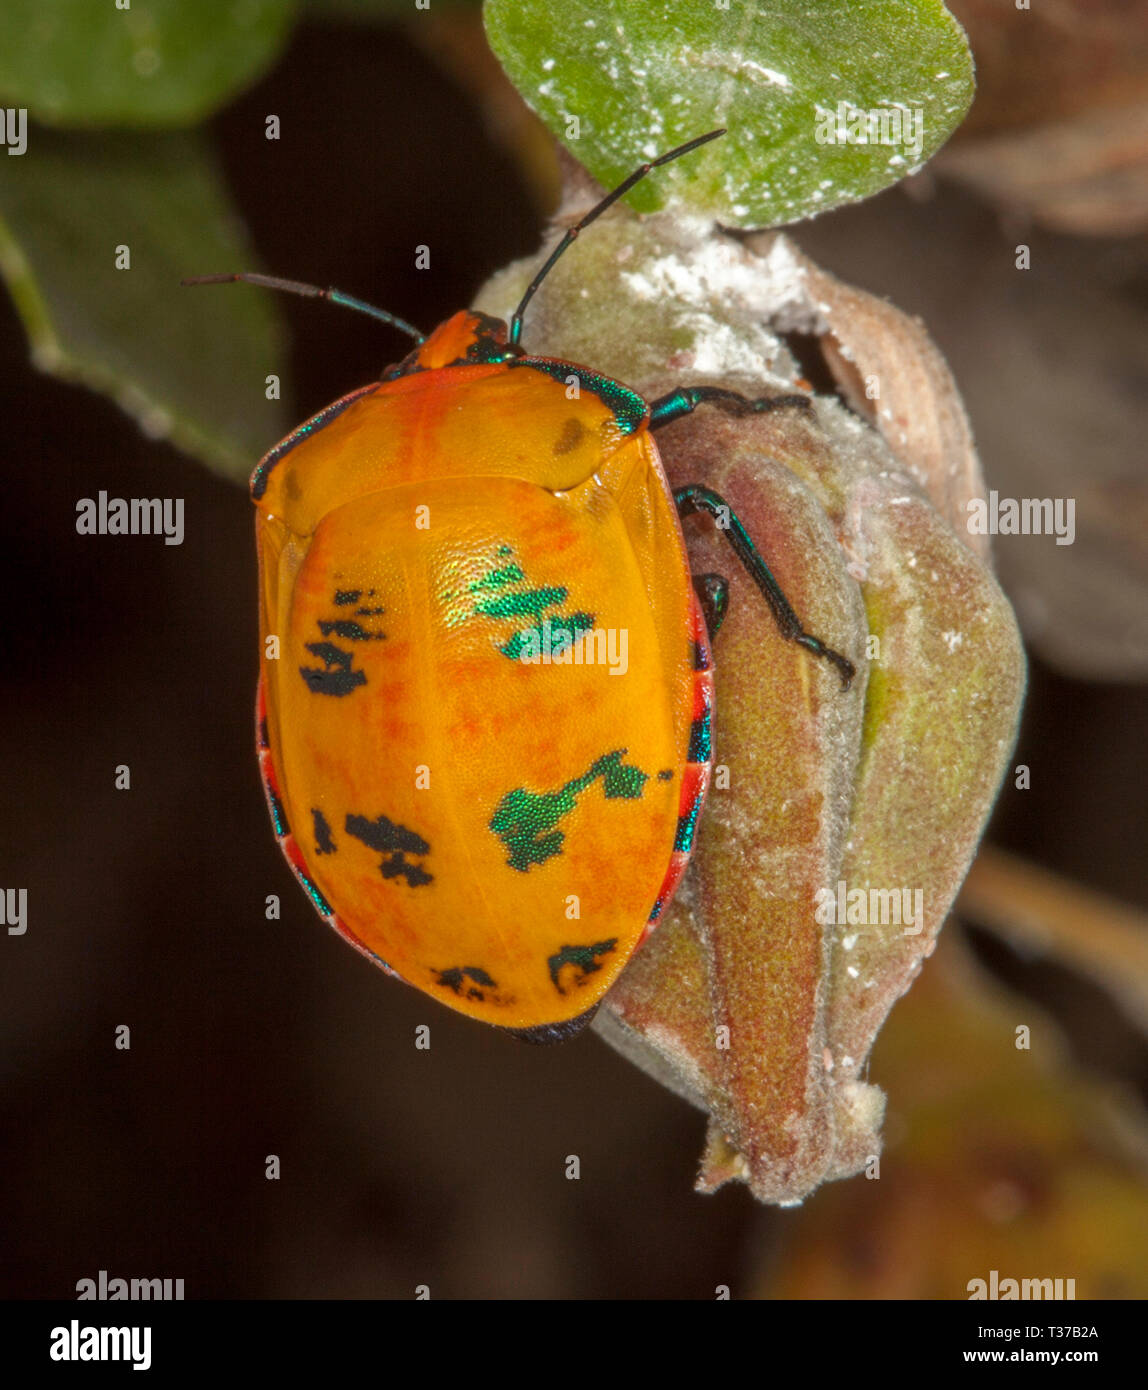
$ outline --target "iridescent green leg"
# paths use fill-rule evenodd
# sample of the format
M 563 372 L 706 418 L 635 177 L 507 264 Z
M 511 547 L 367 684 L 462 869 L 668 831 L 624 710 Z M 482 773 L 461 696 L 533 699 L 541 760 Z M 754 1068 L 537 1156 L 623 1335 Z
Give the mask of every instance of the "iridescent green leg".
M 679 388 L 652 402 L 650 408 L 649 428 L 655 429 L 692 413 L 700 403 L 709 403 L 727 413 L 741 416 L 764 413 L 785 408 L 794 408 L 809 411 L 812 407 L 811 398 L 802 394 L 789 394 L 751 399 L 737 392 L 723 388 L 703 385 Z
M 704 486 L 693 484 L 677 490 L 674 499 L 681 516 L 704 512 L 712 517 L 763 595 L 783 636 L 833 664 L 840 672 L 844 688 L 848 689 L 856 670 L 849 660 L 806 631 L 737 515 L 719 494 Z

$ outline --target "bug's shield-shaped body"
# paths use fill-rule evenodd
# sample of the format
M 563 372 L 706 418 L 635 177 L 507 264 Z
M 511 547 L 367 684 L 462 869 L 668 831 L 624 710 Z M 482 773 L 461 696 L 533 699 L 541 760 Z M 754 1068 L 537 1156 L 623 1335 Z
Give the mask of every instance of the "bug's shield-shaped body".
M 708 764 L 709 667 L 677 516 L 645 421 L 622 420 L 607 401 L 585 392 L 572 401 L 560 374 L 522 362 L 449 365 L 434 360 L 438 330 L 409 372 L 345 398 L 270 454 L 254 479 L 261 574 L 263 763 L 283 848 L 322 913 L 360 948 L 443 1003 L 487 1022 L 518 1029 L 564 1022 L 589 1010 L 608 989 L 668 897 L 685 863 Z

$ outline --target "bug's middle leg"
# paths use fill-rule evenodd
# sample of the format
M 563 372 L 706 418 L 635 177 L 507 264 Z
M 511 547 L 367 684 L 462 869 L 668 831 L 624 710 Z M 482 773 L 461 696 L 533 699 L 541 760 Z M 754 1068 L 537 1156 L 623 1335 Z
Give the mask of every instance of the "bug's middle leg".
M 705 620 L 709 639 L 711 644 L 726 617 L 729 603 L 729 581 L 724 575 L 708 572 L 694 576 L 693 586 Z
M 807 631 L 737 515 L 719 494 L 701 484 L 692 484 L 674 491 L 674 501 L 682 517 L 698 512 L 710 515 L 765 599 L 783 636 L 832 664 L 838 671 L 844 688 L 848 688 L 855 674 L 854 664 L 814 635 Z M 703 593 L 698 594 L 704 610 L 707 600 Z M 703 582 L 716 576 L 701 576 Z

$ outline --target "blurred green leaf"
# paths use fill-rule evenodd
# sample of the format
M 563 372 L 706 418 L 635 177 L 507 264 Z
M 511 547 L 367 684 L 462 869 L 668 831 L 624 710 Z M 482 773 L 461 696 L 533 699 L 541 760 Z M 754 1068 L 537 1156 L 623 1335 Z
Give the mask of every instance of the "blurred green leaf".
M 262 453 L 286 431 L 279 402 L 265 399 L 265 376 L 281 372 L 283 333 L 273 297 L 244 289 L 181 289 L 179 279 L 193 273 L 252 268 L 254 259 L 205 143 L 192 134 L 170 133 L 138 137 L 40 132 L 27 156 L 0 159 L 0 269 L 26 327 L 35 365 L 64 379 L 80 381 L 116 400 L 153 437 L 166 437 L 234 480 L 244 479 Z M 129 247 L 131 269 L 116 269 L 117 247 Z
M 485 19 L 491 45 L 528 104 L 604 186 L 612 186 L 645 160 L 711 128 L 727 126 L 726 138 L 665 169 L 629 195 L 633 208 L 649 212 L 677 198 L 735 227 L 783 225 L 868 196 L 900 179 L 931 156 L 961 121 L 973 95 L 972 59 L 961 27 L 939 0 L 759 0 L 718 8 L 716 4 L 661 3 L 637 5 L 621 0 L 487 0 Z
M 333 19 L 366 22 L 392 21 L 401 17 L 408 17 L 415 12 L 414 0 L 304 0 L 309 14 L 320 20 Z
M 0 10 L 0 105 L 26 108 L 34 119 L 51 125 L 88 127 L 114 125 L 138 127 L 191 124 L 205 118 L 268 69 L 284 45 L 296 10 L 296 0 L 131 0 L 131 9 L 119 9 L 113 0 L 5 0 Z
M 431 9 L 431 0 L 425 0 L 426 11 L 416 9 L 415 0 L 305 0 L 307 11 L 318 20 L 334 19 L 368 23 L 389 22 L 420 18 Z M 433 0 L 435 13 L 440 13 L 447 10 L 468 9 L 478 10 L 483 0 Z

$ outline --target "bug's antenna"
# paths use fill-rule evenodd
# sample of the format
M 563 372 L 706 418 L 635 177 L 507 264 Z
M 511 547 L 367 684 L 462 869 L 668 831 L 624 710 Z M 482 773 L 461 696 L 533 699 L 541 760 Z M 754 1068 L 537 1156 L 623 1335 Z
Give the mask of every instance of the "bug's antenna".
M 526 290 L 511 319 L 509 331 L 509 343 L 511 347 L 519 345 L 524 310 L 544 279 L 557 261 L 584 228 L 590 224 L 637 183 L 655 168 L 670 162 L 725 134 L 725 128 L 719 128 L 685 143 L 639 167 L 596 205 L 576 224 L 567 231 Z
M 180 281 L 182 286 L 241 282 L 291 293 L 305 297 L 317 297 L 366 314 L 392 326 L 414 338 L 417 343 L 424 343 L 426 335 L 402 319 L 333 288 L 323 288 L 309 284 L 256 273 L 224 273 L 185 278 Z

